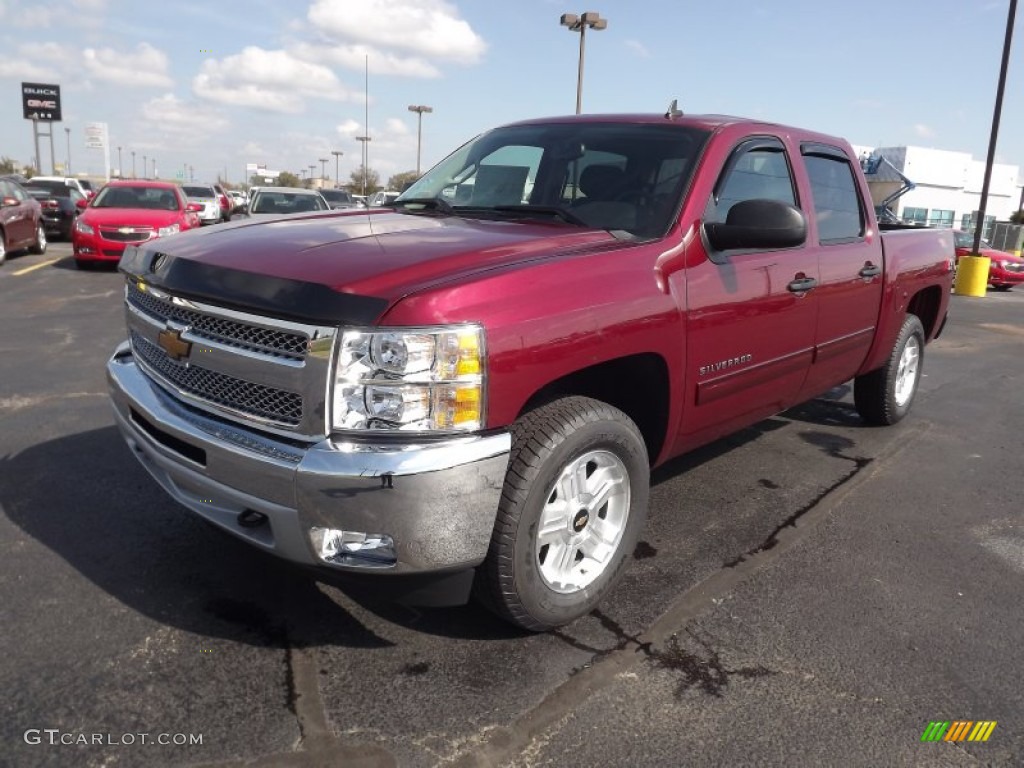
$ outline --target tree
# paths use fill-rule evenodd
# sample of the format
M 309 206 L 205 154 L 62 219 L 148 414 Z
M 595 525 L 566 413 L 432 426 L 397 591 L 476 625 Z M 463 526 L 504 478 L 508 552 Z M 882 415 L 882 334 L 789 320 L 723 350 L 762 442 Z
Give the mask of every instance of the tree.
M 1024 224 L 1024 210 L 1019 210 L 1010 215 L 1010 219 L 1009 219 L 1011 223 L 1016 224 Z
M 298 176 L 290 172 L 284 171 L 279 174 L 277 179 L 276 186 L 291 187 L 299 187 L 303 186 L 301 181 Z
M 403 191 L 419 178 L 415 171 L 407 171 L 391 176 L 388 182 L 387 189 L 398 191 Z
M 368 196 L 380 189 L 379 173 L 371 169 L 365 169 L 365 192 Z M 361 166 L 350 174 L 350 183 L 353 193 L 358 194 L 363 194 L 364 184 L 364 168 Z
M 6 156 L 0 157 L 0 174 L 13 174 L 18 172 L 17 164 L 16 161 Z

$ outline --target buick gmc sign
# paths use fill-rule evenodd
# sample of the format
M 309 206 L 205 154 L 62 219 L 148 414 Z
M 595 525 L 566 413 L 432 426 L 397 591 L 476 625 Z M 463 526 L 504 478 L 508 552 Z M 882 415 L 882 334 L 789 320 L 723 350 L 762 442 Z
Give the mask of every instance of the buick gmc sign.
M 60 86 L 55 84 L 23 83 L 22 88 L 23 116 L 27 119 L 58 122 L 62 120 L 60 96 Z

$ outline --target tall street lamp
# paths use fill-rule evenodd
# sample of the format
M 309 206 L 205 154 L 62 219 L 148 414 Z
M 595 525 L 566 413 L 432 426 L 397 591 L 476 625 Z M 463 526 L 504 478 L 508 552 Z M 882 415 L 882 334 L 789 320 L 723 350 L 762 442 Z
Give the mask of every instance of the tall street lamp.
M 330 153 L 335 157 L 336 163 L 335 186 L 340 188 L 339 161 L 339 157 L 343 155 L 342 151 L 335 150 Z
M 122 163 L 122 146 L 118 146 L 118 177 L 122 180 L 124 177 L 124 171 Z
M 422 115 L 425 113 L 432 113 L 432 107 L 423 105 L 409 105 L 408 110 L 418 114 L 417 149 L 417 154 L 416 173 L 418 179 L 421 172 L 422 121 Z
M 586 11 L 580 17 L 573 14 L 563 14 L 560 19 L 560 24 L 567 27 L 571 32 L 579 32 L 580 37 L 576 105 L 576 115 L 581 113 L 582 86 L 584 71 L 585 32 L 587 28 L 602 30 L 607 27 L 607 19 L 601 18 L 598 12 Z
M 143 155 L 143 178 L 148 178 L 148 157 L 145 155 Z
M 136 178 L 136 164 L 135 160 L 136 156 L 136 152 L 131 150 L 132 162 L 132 179 Z
M 329 160 L 326 158 L 320 158 L 319 161 L 321 164 L 321 185 L 322 187 L 326 186 L 324 182 L 325 182 L 325 165 Z
M 368 153 L 367 142 L 371 141 L 371 136 L 359 136 L 355 137 L 357 141 L 362 143 L 362 194 L 365 199 L 366 193 L 366 183 L 367 171 Z
M 151 158 L 152 162 L 152 176 L 155 180 L 157 178 L 157 174 L 156 161 L 155 157 Z
M 70 134 L 71 130 L 69 127 L 65 127 L 66 136 L 67 152 L 67 159 L 65 172 L 65 176 L 71 176 L 71 163 L 70 140 Z
M 315 164 L 308 165 L 309 171 L 310 188 L 313 188 L 313 183 L 315 176 L 314 174 L 315 170 Z

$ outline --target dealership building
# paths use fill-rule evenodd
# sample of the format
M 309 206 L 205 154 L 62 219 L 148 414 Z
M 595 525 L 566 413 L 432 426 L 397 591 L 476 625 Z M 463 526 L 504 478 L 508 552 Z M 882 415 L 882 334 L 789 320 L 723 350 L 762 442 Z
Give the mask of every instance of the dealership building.
M 901 176 L 915 186 L 890 204 L 891 210 L 904 221 L 925 225 L 973 230 L 980 201 L 986 162 L 975 159 L 968 153 L 913 146 L 870 147 L 855 146 L 855 151 L 862 160 L 875 204 L 907 184 Z M 1018 165 L 993 164 L 986 207 L 985 223 L 987 235 L 995 221 L 1005 221 L 1022 206 L 1024 191 Z

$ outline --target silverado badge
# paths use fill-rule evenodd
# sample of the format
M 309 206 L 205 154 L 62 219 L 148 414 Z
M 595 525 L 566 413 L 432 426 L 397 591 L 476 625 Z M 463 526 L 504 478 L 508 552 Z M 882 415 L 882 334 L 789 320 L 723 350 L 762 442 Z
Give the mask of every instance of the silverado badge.
M 189 355 L 192 344 L 181 339 L 181 330 L 165 329 L 158 334 L 157 340 L 160 347 L 174 360 L 179 360 Z

